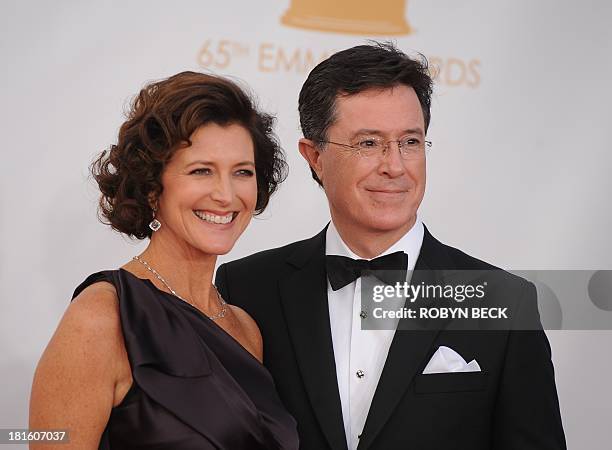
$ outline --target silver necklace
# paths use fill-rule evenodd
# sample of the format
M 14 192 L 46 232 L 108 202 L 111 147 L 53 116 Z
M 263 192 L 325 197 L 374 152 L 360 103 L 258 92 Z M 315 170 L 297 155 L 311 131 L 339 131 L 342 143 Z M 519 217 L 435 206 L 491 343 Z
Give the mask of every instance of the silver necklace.
M 190 302 L 182 297 L 174 290 L 171 287 L 161 275 L 154 269 L 144 260 L 138 256 L 134 256 L 133 260 L 137 261 L 144 265 L 158 280 L 162 282 L 169 291 L 175 296 L 185 302 L 189 304 L 195 308 L 195 306 Z M 213 284 L 216 294 L 221 306 L 221 310 L 217 313 L 213 315 L 207 316 L 210 320 L 214 320 L 225 317 L 227 310 L 227 304 L 220 294 L 218 290 L 214 284 Z

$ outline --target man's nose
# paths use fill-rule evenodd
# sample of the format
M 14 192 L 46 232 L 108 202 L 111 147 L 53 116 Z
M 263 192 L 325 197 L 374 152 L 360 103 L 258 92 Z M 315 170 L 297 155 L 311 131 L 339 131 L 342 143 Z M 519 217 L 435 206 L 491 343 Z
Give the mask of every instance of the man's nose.
M 379 170 L 382 174 L 385 174 L 391 177 L 396 177 L 402 175 L 405 171 L 404 161 L 401 156 L 398 142 L 392 141 L 387 143 L 387 144 L 383 150 L 382 155 L 380 159 Z

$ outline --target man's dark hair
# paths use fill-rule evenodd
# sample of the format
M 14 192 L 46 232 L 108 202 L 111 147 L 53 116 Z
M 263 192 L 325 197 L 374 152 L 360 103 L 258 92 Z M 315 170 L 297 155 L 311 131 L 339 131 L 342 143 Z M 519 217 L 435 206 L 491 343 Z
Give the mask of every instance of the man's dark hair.
M 389 88 L 400 85 L 410 86 L 414 89 L 422 108 L 424 119 L 425 131 L 427 131 L 430 121 L 430 110 L 433 81 L 430 77 L 426 58 L 422 55 L 417 59 L 413 59 L 389 43 L 374 42 L 367 45 L 360 45 L 336 53 L 317 65 L 310 73 L 300 92 L 299 99 L 299 111 L 301 127 L 304 137 L 318 144 L 327 140 L 327 131 L 335 121 L 336 98 L 340 95 L 353 95 L 372 88 Z M 321 185 L 322 184 L 311 167 L 312 177 Z

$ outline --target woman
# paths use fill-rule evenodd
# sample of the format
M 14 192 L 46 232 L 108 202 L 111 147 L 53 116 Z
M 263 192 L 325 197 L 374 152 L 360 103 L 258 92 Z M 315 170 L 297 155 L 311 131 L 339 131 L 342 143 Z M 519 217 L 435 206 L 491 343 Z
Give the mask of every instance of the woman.
M 257 112 L 249 98 L 233 82 L 209 75 L 185 72 L 145 87 L 134 102 L 127 120 L 120 129 L 118 143 L 94 162 L 91 170 L 102 192 L 100 210 L 103 217 L 117 231 L 138 239 L 151 238 L 146 250 L 118 270 L 93 273 L 79 287 L 37 367 L 31 395 L 30 427 L 38 429 L 68 429 L 71 443 L 57 445 L 62 449 L 134 449 L 138 448 L 199 449 L 297 449 L 295 422 L 283 407 L 275 391 L 272 378 L 262 364 L 262 341 L 257 325 L 242 309 L 226 304 L 211 282 L 217 256 L 229 252 L 255 213 L 260 213 L 285 175 L 286 163 L 271 129 L 272 117 Z

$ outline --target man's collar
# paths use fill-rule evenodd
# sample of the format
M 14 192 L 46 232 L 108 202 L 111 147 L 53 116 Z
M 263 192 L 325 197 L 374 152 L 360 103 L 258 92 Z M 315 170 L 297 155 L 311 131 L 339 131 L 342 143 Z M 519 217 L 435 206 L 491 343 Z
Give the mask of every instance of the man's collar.
M 415 222 L 411 229 L 385 251 L 376 257 L 385 255 L 399 251 L 402 251 L 408 254 L 408 270 L 412 270 L 418 258 L 423 241 L 424 233 L 424 227 L 418 215 Z M 342 239 L 332 220 L 326 230 L 325 255 L 337 255 L 349 257 L 355 259 L 362 259 L 351 250 Z

